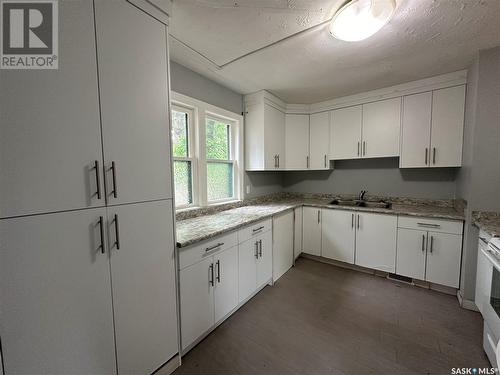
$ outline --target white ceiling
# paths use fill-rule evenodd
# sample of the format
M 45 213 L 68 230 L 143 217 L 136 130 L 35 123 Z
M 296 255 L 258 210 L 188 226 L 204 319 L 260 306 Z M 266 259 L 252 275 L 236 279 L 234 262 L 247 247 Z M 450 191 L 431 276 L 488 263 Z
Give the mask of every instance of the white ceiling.
M 329 19 L 346 0 L 174 0 L 170 30 L 171 38 L 171 57 L 175 61 L 238 92 L 245 94 L 267 89 L 289 103 L 312 103 L 467 68 L 478 50 L 500 45 L 500 0 L 397 0 L 397 7 L 394 17 L 381 31 L 365 41 L 352 43 L 336 40 L 329 34 L 327 24 L 320 24 Z M 270 47 L 251 53 L 272 43 Z

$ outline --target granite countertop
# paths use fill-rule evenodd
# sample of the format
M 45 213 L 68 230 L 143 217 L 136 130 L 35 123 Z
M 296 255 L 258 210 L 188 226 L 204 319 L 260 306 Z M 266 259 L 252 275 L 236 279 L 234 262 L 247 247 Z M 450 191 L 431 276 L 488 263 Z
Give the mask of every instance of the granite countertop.
M 473 224 L 493 237 L 500 237 L 500 212 L 494 212 L 474 211 L 472 214 L 472 220 Z
M 455 208 L 422 204 L 421 205 L 411 204 L 399 204 L 393 203 L 392 209 L 357 207 L 330 205 L 332 198 L 301 198 L 272 201 L 235 208 L 208 215 L 177 221 L 177 247 L 185 247 L 206 240 L 227 232 L 238 229 L 242 227 L 297 207 L 304 206 L 323 208 L 338 209 L 364 212 L 438 218 L 456 220 L 464 220 L 464 215 L 456 210 Z

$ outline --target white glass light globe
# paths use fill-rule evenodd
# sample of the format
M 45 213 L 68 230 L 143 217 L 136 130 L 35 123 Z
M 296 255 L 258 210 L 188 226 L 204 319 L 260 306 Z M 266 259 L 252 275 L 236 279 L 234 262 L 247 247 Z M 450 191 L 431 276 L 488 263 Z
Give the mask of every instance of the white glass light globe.
M 395 9 L 395 4 L 394 0 L 351 0 L 336 13 L 330 25 L 330 32 L 335 38 L 346 41 L 359 41 L 367 38 L 371 36 L 381 29 L 390 19 Z

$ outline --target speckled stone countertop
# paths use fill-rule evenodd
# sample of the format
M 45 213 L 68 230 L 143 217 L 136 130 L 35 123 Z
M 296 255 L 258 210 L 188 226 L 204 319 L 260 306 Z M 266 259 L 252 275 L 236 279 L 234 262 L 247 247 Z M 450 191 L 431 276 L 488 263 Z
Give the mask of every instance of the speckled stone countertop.
M 492 212 L 474 211 L 472 214 L 472 221 L 475 226 L 489 234 L 494 237 L 500 237 L 500 212 Z
M 439 218 L 455 220 L 464 220 L 463 212 L 457 211 L 453 206 L 447 205 L 411 204 L 393 203 L 391 209 L 342 206 L 329 204 L 332 200 L 331 196 L 314 198 L 298 197 L 283 197 L 252 204 L 246 206 L 234 208 L 208 215 L 193 217 L 188 219 L 177 221 L 177 247 L 185 247 L 196 243 L 242 227 L 297 207 L 304 206 L 323 208 L 336 209 L 387 214 Z

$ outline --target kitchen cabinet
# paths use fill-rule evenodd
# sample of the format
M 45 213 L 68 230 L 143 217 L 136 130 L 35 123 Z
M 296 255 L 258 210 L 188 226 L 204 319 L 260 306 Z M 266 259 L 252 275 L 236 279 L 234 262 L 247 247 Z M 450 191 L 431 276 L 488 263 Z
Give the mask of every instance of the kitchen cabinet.
M 286 114 L 285 145 L 285 156 L 286 154 L 285 166 L 287 170 L 303 170 L 308 169 L 310 164 L 309 151 L 309 131 L 309 115 L 297 114 Z
M 276 103 L 278 99 L 271 100 L 263 96 L 263 92 L 245 98 L 245 148 L 246 170 L 278 170 L 285 169 L 286 165 L 285 144 L 285 112 L 284 107 Z
M 302 242 L 303 240 L 302 252 L 308 254 L 317 256 L 321 256 L 321 209 L 312 207 L 303 207 L 303 229 Z
M 2 351 L 5 374 L 116 374 L 111 283 L 106 242 L 105 208 L 92 209 L 0 220 L 0 292 L 2 299 L 0 306 Z
M 401 118 L 401 98 L 395 98 L 364 104 L 363 103 L 362 140 L 362 154 L 364 158 L 393 157 L 399 156 Z
M 256 289 L 257 281 L 257 266 L 256 262 L 258 258 L 258 241 L 251 239 L 239 244 L 239 257 L 238 274 L 239 302 L 242 302 L 248 299 Z
M 96 1 L 96 23 L 99 82 L 103 139 L 105 177 L 108 203 L 114 205 L 172 198 L 171 188 L 170 145 L 168 102 L 168 92 L 167 29 L 165 25 L 146 13 L 138 10 L 135 6 L 126 2 Z
M 456 167 L 461 166 L 465 100 L 465 84 L 454 87 L 436 90 L 429 92 L 405 96 L 403 100 L 402 134 L 400 168 L 428 167 Z
M 303 207 L 299 207 L 294 209 L 294 259 L 298 258 L 302 251 L 302 236 L 303 228 L 302 230 L 303 214 Z
M 2 70 L 0 74 L 1 87 L 0 96 L 1 109 L 0 114 L 0 218 L 104 206 L 105 202 L 102 175 L 102 156 L 94 27 L 93 2 L 87 1 L 59 2 L 59 12 L 65 15 L 60 18 L 59 52 L 64 61 L 60 63 L 58 70 Z
M 459 221 L 453 221 L 437 219 L 422 218 L 400 217 L 398 223 L 397 258 L 396 273 L 402 275 L 455 288 L 459 288 L 462 244 L 463 223 Z
M 356 213 L 352 211 L 348 211 L 329 209 L 322 209 L 321 239 L 321 249 L 323 257 L 352 264 L 354 263 L 356 229 L 355 225 L 357 217 Z
M 330 135 L 330 116 L 329 112 L 314 113 L 310 117 L 309 151 L 309 169 L 316 170 L 330 169 L 329 143 Z
M 259 254 L 257 260 L 257 289 L 258 289 L 269 283 L 272 278 L 273 268 L 273 250 L 272 231 L 267 231 L 261 235 L 259 245 Z
M 272 245 L 273 253 L 272 263 L 273 265 L 273 281 L 277 280 L 292 267 L 294 259 L 294 210 L 273 217 L 273 230 L 272 234 L 273 246 Z
M 118 374 L 147 374 L 152 373 L 178 352 L 176 296 L 175 264 L 174 260 L 173 217 L 172 200 L 119 206 L 108 208 L 108 223 L 114 317 Z
M 360 266 L 379 270 L 392 273 L 395 273 L 396 253 L 397 225 L 398 216 L 369 213 L 356 213 L 356 247 L 355 264 Z
M 337 160 L 340 159 L 354 159 L 362 156 L 361 151 L 362 121 L 362 105 L 335 110 L 331 112 L 330 135 L 330 153 L 331 159 Z
M 215 292 L 214 290 L 215 322 L 219 321 L 232 311 L 238 304 L 238 247 L 235 246 L 214 256 Z
M 181 324 L 181 339 L 182 349 L 184 350 L 194 342 L 199 337 L 209 330 L 214 325 L 214 316 L 213 259 L 209 257 L 199 262 L 180 270 L 179 274 L 180 296 Z

